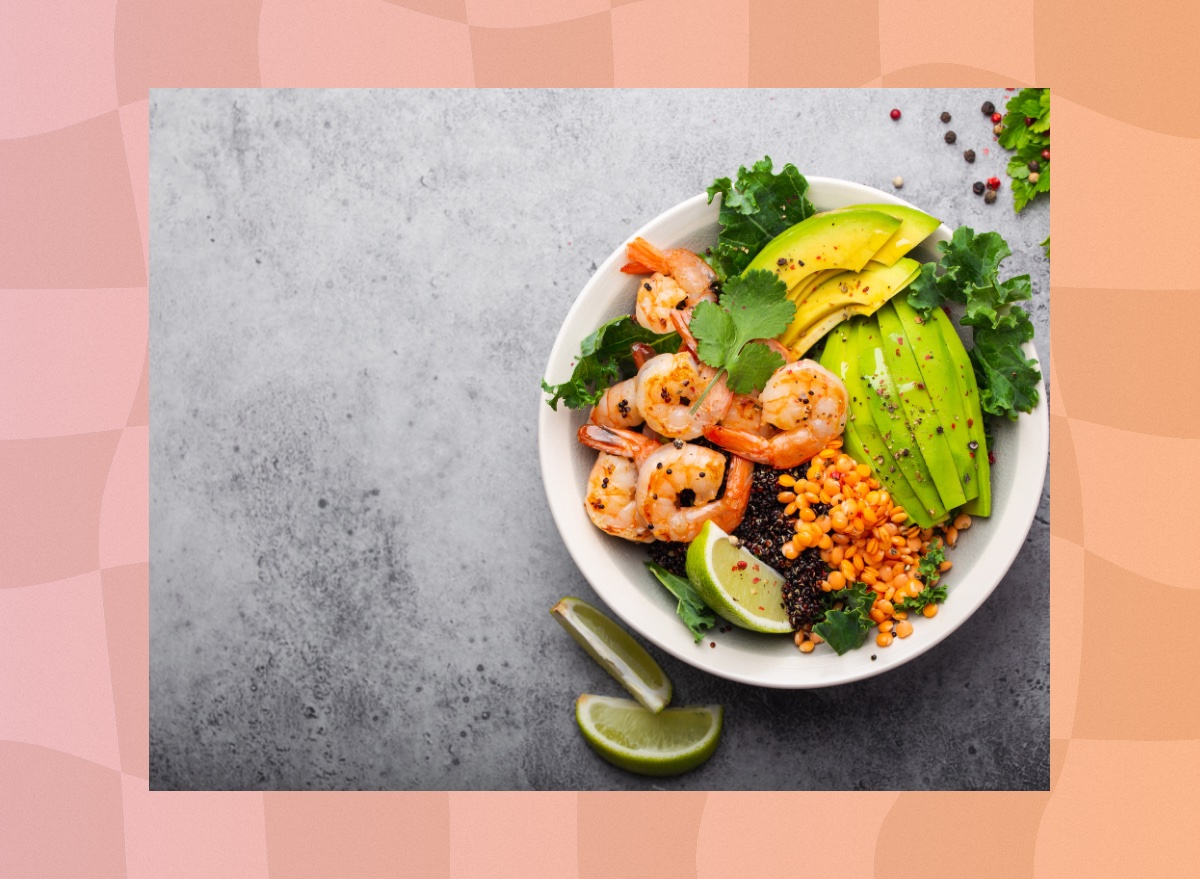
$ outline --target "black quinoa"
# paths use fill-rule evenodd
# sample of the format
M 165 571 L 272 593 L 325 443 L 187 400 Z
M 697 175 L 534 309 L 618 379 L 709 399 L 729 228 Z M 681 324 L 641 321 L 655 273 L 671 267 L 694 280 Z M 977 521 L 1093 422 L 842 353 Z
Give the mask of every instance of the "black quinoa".
M 817 548 L 805 549 L 795 560 L 784 557 L 780 549 L 795 534 L 794 519 L 785 516 L 785 506 L 776 499 L 783 488 L 778 482 L 780 475 L 787 474 L 798 480 L 806 478 L 807 465 L 788 470 L 777 470 L 761 465 L 755 465 L 750 499 L 742 522 L 734 532 L 748 550 L 784 576 L 783 599 L 792 627 L 798 629 L 821 617 L 824 613 L 823 594 L 818 585 L 828 571 L 828 567 L 821 559 Z M 818 516 L 829 510 L 825 504 L 812 505 L 813 512 Z
M 683 543 L 663 541 L 657 541 L 647 544 L 651 560 L 675 575 L 686 578 L 686 555 L 688 547 L 688 543 Z

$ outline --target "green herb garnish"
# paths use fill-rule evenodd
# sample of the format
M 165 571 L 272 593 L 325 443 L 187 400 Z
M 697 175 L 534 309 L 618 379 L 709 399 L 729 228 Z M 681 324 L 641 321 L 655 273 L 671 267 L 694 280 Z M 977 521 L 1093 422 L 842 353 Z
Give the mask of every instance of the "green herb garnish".
M 1019 212 L 1038 194 L 1050 192 L 1050 162 L 1041 155 L 1049 146 L 1050 114 L 1050 91 L 1046 88 L 1026 88 L 1015 94 L 1008 102 L 1002 123 L 1003 130 L 999 137 L 1000 145 L 1016 153 L 1010 159 L 1007 170 L 1012 182 L 1015 212 Z M 1030 168 L 1030 162 L 1037 162 L 1037 170 Z M 1034 172 L 1037 176 L 1032 183 L 1029 178 Z M 1033 120 L 1027 126 L 1026 119 Z
M 704 636 L 705 631 L 715 626 L 716 616 L 702 601 L 689 580 L 673 574 L 654 562 L 648 561 L 645 566 L 678 600 L 676 613 L 692 633 L 697 644 Z
M 718 303 L 702 302 L 696 306 L 689 328 L 697 341 L 697 353 L 703 362 L 719 370 L 694 406 L 693 412 L 724 373 L 729 388 L 739 395 L 761 390 L 771 375 L 786 362 L 783 357 L 759 340 L 773 338 L 790 326 L 797 306 L 787 298 L 786 285 L 773 272 L 755 269 L 745 275 L 731 278 L 724 285 Z
M 580 354 L 570 379 L 566 382 L 552 386 L 542 379 L 542 389 L 551 396 L 547 402 L 555 411 L 560 400 L 569 408 L 576 409 L 588 407 L 596 404 L 607 388 L 619 381 L 637 374 L 631 349 L 634 343 L 646 343 L 658 353 L 676 351 L 681 343 L 677 333 L 658 335 L 640 325 L 631 317 L 624 316 L 603 325 L 582 341 Z
M 716 179 L 707 190 L 709 204 L 720 193 L 722 197 L 719 218 L 721 228 L 717 245 L 706 255 L 706 259 L 722 281 L 738 276 L 770 240 L 787 229 L 813 215 L 816 211 L 806 197 L 808 183 L 793 164 L 786 164 L 778 175 L 773 174 L 771 157 L 765 157 L 750 168 L 740 167 L 735 182 L 726 177 Z
M 858 582 L 836 593 L 843 606 L 841 610 L 828 610 L 821 621 L 813 625 L 812 631 L 826 641 L 839 656 L 862 646 L 868 633 L 876 624 L 869 616 L 876 594 L 866 583 Z
M 1039 402 L 1037 383 L 1041 376 L 1034 361 L 1026 358 L 1020 344 L 1033 338 L 1033 326 L 1026 311 L 1012 303 L 1032 299 L 1032 287 L 1029 275 L 1016 276 L 1001 282 L 999 276 L 1000 264 L 1012 253 L 1004 238 L 994 231 L 976 235 L 970 227 L 957 228 L 950 241 L 937 244 L 942 256 L 938 264 L 926 263 L 906 294 L 908 303 L 925 314 L 949 300 L 966 306 L 961 324 L 974 328 L 974 346 L 970 353 L 980 387 L 980 401 L 983 412 L 1015 419 L 1019 412 L 1029 412 Z
M 919 595 L 906 598 L 896 605 L 896 610 L 918 612 L 930 604 L 939 604 L 945 601 L 947 596 L 947 589 L 945 585 L 939 585 L 940 575 L 939 566 L 945 561 L 944 548 L 940 545 L 934 545 L 929 548 L 919 561 L 917 575 L 925 587 Z

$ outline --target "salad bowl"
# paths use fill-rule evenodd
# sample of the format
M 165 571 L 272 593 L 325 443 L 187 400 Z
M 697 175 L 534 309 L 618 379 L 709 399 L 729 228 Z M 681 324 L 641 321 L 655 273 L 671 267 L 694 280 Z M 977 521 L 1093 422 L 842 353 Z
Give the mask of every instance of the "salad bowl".
M 949 597 L 934 618 L 914 620 L 915 634 L 881 650 L 868 645 L 839 656 L 827 647 L 803 655 L 789 636 L 761 634 L 737 628 L 722 633 L 715 629 L 697 643 L 676 615 L 676 599 L 645 569 L 646 546 L 610 537 L 591 524 L 584 507 L 586 482 L 597 453 L 576 441 L 576 432 L 588 417 L 585 411 L 539 405 L 539 453 L 544 486 L 552 515 L 570 555 L 595 592 L 622 621 L 644 639 L 691 666 L 726 679 L 764 687 L 798 689 L 824 687 L 861 680 L 890 670 L 933 648 L 968 619 L 1000 583 L 1022 547 L 1038 507 L 1046 475 L 1049 443 L 1048 407 L 1043 384 L 1038 381 L 1039 402 L 1029 415 L 995 424 L 992 516 L 977 519 L 952 550 L 953 569 L 946 577 Z M 620 241 L 587 283 L 569 311 L 553 345 L 545 373 L 551 383 L 569 376 L 581 340 L 603 323 L 631 311 L 638 279 L 622 273 L 626 241 Z M 702 193 L 671 208 L 628 236 L 641 236 L 661 248 L 683 247 L 700 253 L 717 242 L 719 204 Z M 909 204 L 890 194 L 865 185 L 833 178 L 809 177 L 808 197 L 819 211 L 865 203 Z M 936 242 L 949 240 L 952 232 L 943 224 L 909 255 L 921 262 L 937 261 Z M 1032 343 L 1025 343 L 1026 357 L 1038 359 Z

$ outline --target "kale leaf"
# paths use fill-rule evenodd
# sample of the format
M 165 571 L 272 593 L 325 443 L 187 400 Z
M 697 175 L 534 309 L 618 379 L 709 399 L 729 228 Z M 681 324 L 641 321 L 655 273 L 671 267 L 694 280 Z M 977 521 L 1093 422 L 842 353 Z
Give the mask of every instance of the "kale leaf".
M 578 409 L 595 405 L 607 388 L 619 381 L 637 374 L 631 349 L 634 343 L 645 343 L 659 353 L 676 351 L 681 343 L 677 333 L 659 335 L 639 325 L 632 317 L 623 316 L 603 325 L 582 341 L 580 354 L 569 380 L 557 385 L 551 385 L 543 378 L 541 387 L 551 397 L 546 401 L 555 411 L 560 400 L 569 408 Z

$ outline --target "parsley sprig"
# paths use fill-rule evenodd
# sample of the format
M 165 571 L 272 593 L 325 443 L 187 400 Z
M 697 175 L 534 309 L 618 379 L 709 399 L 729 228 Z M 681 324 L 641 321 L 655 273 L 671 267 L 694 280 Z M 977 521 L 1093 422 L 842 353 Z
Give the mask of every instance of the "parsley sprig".
M 703 302 L 696 306 L 689 328 L 697 341 L 697 353 L 701 361 L 719 370 L 694 405 L 696 411 L 713 386 L 725 376 L 729 388 L 739 395 L 762 389 L 772 374 L 785 363 L 784 358 L 759 340 L 773 338 L 785 330 L 795 316 L 796 306 L 787 296 L 786 284 L 769 270 L 755 270 L 727 280 L 717 303 Z
M 1042 152 L 1050 146 L 1050 90 L 1046 88 L 1026 88 L 1015 94 L 1007 103 L 1005 116 L 1002 121 L 1003 129 L 999 137 L 1000 145 L 1015 152 L 1008 163 L 1007 172 L 1012 179 L 1015 212 L 1019 212 L 1038 195 L 1050 192 L 1050 162 L 1042 157 Z M 1030 182 L 1030 161 L 1038 161 L 1037 182 Z M 1026 119 L 1033 120 L 1026 125 Z

